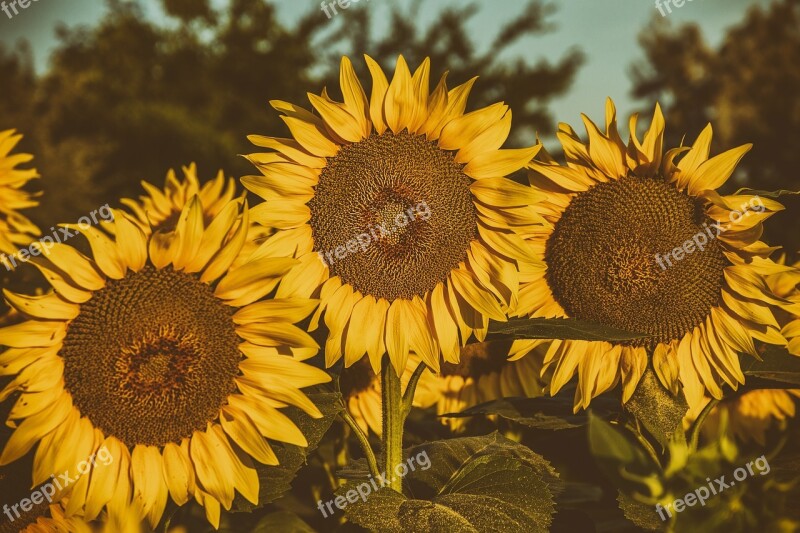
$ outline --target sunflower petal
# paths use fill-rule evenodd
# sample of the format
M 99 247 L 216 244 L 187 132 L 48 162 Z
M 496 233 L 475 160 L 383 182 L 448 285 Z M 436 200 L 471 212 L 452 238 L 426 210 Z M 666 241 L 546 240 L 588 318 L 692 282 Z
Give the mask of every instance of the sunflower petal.
M 542 145 L 536 145 L 529 148 L 501 150 L 485 153 L 476 156 L 464 167 L 463 172 L 474 179 L 480 179 L 506 176 L 526 166 L 536 155 L 542 147 Z
M 414 95 L 411 74 L 404 58 L 400 54 L 397 61 L 394 76 L 388 87 L 384 104 L 384 113 L 387 125 L 395 134 L 412 125 L 416 112 L 416 96 Z
M 321 130 L 321 126 L 307 122 L 298 118 L 287 116 L 280 116 L 289 128 L 293 136 L 301 145 L 306 150 L 316 156 L 321 157 L 334 157 L 338 151 L 338 145 L 325 133 Z
M 746 144 L 727 151 L 703 162 L 689 178 L 688 187 L 688 192 L 693 195 L 697 195 L 701 192 L 708 189 L 713 190 L 717 189 L 727 182 L 728 179 L 732 174 L 742 157 L 752 148 L 752 144 Z
M 168 443 L 164 446 L 163 453 L 163 475 L 170 495 L 177 505 L 182 505 L 186 503 L 193 492 L 195 485 L 195 475 L 193 466 L 188 456 L 183 449 L 174 443 Z
M 349 142 L 359 142 L 363 137 L 363 125 L 352 115 L 348 111 L 343 105 L 321 97 L 309 92 L 308 97 L 313 107 L 319 112 L 325 123 L 325 126 L 334 134 Z
M 380 66 L 370 57 L 365 54 L 365 60 L 373 80 L 371 92 L 369 115 L 375 129 L 378 134 L 383 134 L 387 127 L 387 122 L 384 113 L 385 101 L 389 86 L 386 76 Z
M 350 114 L 357 120 L 362 132 L 362 138 L 368 137 L 371 131 L 371 124 L 367 108 L 369 104 L 362 86 L 353 68 L 351 61 L 347 56 L 343 56 L 340 65 L 340 83 L 345 105 Z

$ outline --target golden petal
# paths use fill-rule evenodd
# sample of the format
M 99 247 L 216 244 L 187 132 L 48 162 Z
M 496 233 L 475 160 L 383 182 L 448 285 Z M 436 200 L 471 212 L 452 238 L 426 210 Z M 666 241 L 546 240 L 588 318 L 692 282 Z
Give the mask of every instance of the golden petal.
M 395 72 L 392 80 L 388 87 L 384 104 L 384 113 L 387 125 L 395 134 L 411 126 L 416 114 L 416 96 L 413 91 L 413 86 L 409 69 L 405 60 L 401 54 L 397 60 Z
M 387 127 L 387 122 L 384 114 L 385 102 L 389 84 L 386 77 L 381 68 L 371 57 L 365 55 L 364 57 L 373 80 L 370 101 L 369 115 L 375 129 L 378 134 L 383 134 Z
M 302 120 L 298 118 L 287 116 L 281 116 L 281 118 L 288 126 L 293 136 L 301 145 L 306 150 L 316 156 L 321 157 L 334 157 L 338 151 L 339 146 L 323 131 L 319 125 Z

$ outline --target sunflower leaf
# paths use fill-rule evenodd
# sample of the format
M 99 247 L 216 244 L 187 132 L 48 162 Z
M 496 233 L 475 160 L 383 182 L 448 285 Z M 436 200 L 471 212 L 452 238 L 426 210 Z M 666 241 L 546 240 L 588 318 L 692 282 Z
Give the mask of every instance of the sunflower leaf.
M 663 486 L 661 480 L 660 469 L 641 447 L 626 433 L 596 415 L 590 414 L 588 428 L 589 444 L 591 452 L 600 468 L 619 490 L 627 495 L 640 499 L 651 499 L 659 496 L 663 491 Z
M 321 392 L 307 395 L 323 414 L 322 418 L 314 419 L 299 409 L 291 406 L 282 410 L 295 424 L 307 439 L 309 447 L 305 448 L 274 441 L 269 441 L 280 463 L 276 467 L 253 462 L 259 478 L 259 503 L 255 506 L 237 494 L 232 507 L 233 512 L 251 512 L 281 497 L 292 488 L 292 483 L 298 472 L 306 463 L 306 456 L 316 448 L 342 409 L 341 394 L 332 392 Z
M 557 430 L 578 428 L 588 424 L 588 418 L 586 410 L 578 413 L 573 413 L 574 395 L 574 390 L 567 386 L 554 397 L 520 398 L 509 397 L 486 402 L 466 409 L 459 413 L 453 413 L 441 415 L 447 417 L 468 417 L 486 415 L 496 415 L 530 428 L 549 430 Z M 606 418 L 612 414 L 619 413 L 619 401 L 605 396 L 601 396 L 593 400 L 592 407 L 595 413 Z
M 762 362 L 750 357 L 743 357 L 741 361 L 742 370 L 747 379 L 747 384 L 748 389 L 756 388 L 761 389 L 775 389 L 796 388 L 800 387 L 800 357 L 791 354 L 785 347 L 770 345 L 765 345 L 761 354 Z
M 631 399 L 625 404 L 625 408 L 631 413 L 664 448 L 668 447 L 669 442 L 677 432 L 682 432 L 682 421 L 689 407 L 682 392 L 678 397 L 674 396 L 662 386 L 652 369 L 648 368 L 643 375 Z
M 618 491 L 617 501 L 626 518 L 639 527 L 648 530 L 655 531 L 663 529 L 665 523 L 659 517 L 653 506 L 642 503 L 626 495 L 620 491 Z
M 547 319 L 541 318 L 515 318 L 504 322 L 490 322 L 489 329 L 489 334 L 510 336 L 516 339 L 560 339 L 606 341 L 612 342 L 634 340 L 650 337 L 650 335 L 626 331 L 590 322 L 564 318 Z
M 557 474 L 546 460 L 525 447 L 496 433 L 488 436 L 453 439 L 433 442 L 414 447 L 406 451 L 407 464 L 415 458 L 419 467 L 409 471 L 403 483 L 412 498 L 384 486 L 373 492 L 370 478 L 350 482 L 337 491 L 337 499 L 351 522 L 368 529 L 391 532 L 412 531 L 497 531 L 498 524 L 505 524 L 509 530 L 539 532 L 547 531 L 555 510 L 554 497 L 562 488 Z

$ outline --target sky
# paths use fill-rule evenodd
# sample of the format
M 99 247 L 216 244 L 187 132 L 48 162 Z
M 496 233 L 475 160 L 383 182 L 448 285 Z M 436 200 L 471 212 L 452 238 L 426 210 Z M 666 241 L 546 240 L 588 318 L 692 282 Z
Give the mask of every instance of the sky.
M 610 95 L 617 104 L 619 116 L 624 118 L 638 106 L 630 95 L 631 81 L 629 73 L 632 62 L 643 58 L 636 37 L 653 18 L 662 18 L 654 0 L 554 0 L 557 10 L 549 20 L 557 26 L 554 31 L 522 40 L 504 54 L 510 57 L 523 57 L 534 63 L 541 58 L 560 59 L 571 47 L 578 47 L 584 52 L 586 59 L 569 91 L 552 102 L 551 111 L 558 120 L 571 123 L 579 122 L 582 111 L 598 121 L 602 119 L 605 97 Z M 105 0 L 32 0 L 29 7 L 10 19 L 0 11 L 0 42 L 11 46 L 19 39 L 30 40 L 38 70 L 45 68 L 50 51 L 58 42 L 55 32 L 55 25 L 62 22 L 68 26 L 95 23 L 105 11 Z M 670 1 L 672 12 L 664 11 L 669 23 L 676 26 L 691 21 L 701 26 L 704 36 L 711 45 L 718 45 L 726 29 L 742 20 L 748 8 L 754 4 L 767 5 L 770 0 L 685 0 L 681 8 L 675 7 L 674 0 L 657 0 L 662 3 Z M 480 11 L 467 23 L 472 37 L 480 51 L 488 48 L 497 31 L 486 31 L 513 20 L 522 8 L 525 0 L 474 0 Z M 387 24 L 389 8 L 393 4 L 409 7 L 411 0 L 354 0 L 350 7 L 331 18 L 330 24 L 346 24 L 348 13 L 356 9 L 375 9 L 376 31 L 382 31 L 381 24 Z M 309 10 L 316 10 L 324 17 L 318 0 L 273 0 L 284 23 L 290 25 Z M 424 23 L 443 7 L 465 3 L 445 0 L 423 0 L 419 19 Z M 148 16 L 157 19 L 164 17 L 159 0 L 139 0 Z M 214 5 L 224 4 L 225 0 L 213 0 Z

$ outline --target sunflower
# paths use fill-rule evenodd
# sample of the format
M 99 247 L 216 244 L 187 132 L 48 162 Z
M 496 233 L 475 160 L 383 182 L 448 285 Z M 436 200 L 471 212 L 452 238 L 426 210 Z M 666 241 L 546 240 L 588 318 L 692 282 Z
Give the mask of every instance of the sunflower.
M 795 398 L 800 397 L 800 390 L 766 389 L 759 389 L 750 391 L 730 399 L 725 399 L 711 410 L 702 425 L 702 434 L 709 439 L 715 439 L 724 428 L 728 436 L 743 442 L 755 442 L 761 446 L 766 446 L 766 432 L 773 426 L 785 427 L 787 419 L 792 418 L 796 415 Z M 688 412 L 683 423 L 686 428 L 694 421 L 710 399 L 706 397 L 696 408 Z
M 381 378 L 379 374 L 375 374 L 367 357 L 363 357 L 358 362 L 343 370 L 339 382 L 341 391 L 349 412 L 360 428 L 367 434 L 371 429 L 379 438 L 382 434 L 381 385 Z M 427 408 L 436 402 L 436 394 L 433 374 L 426 368 L 420 378 L 413 400 L 413 407 Z M 411 353 L 408 358 L 405 371 L 401 376 L 401 387 L 405 390 L 409 380 L 420 362 L 416 354 Z
M 194 195 L 183 209 L 173 232 L 149 233 L 123 211 L 113 210 L 115 221 L 81 230 L 91 245 L 93 260 L 64 243 L 53 247 L 48 257 L 31 260 L 56 291 L 36 298 L 4 291 L 7 302 L 30 319 L 0 330 L 0 343 L 8 347 L 0 356 L 0 375 L 14 377 L 0 393 L 0 402 L 19 390 L 20 394 L 8 417 L 8 425 L 16 428 L 0 456 L 0 465 L 19 459 L 38 443 L 33 462 L 33 485 L 41 483 L 54 473 L 68 472 L 73 481 L 66 510 L 69 517 L 79 510 L 88 522 L 96 518 L 105 505 L 113 522 L 135 505 L 154 527 L 159 521 L 169 496 L 180 506 L 193 497 L 204 507 L 210 523 L 218 525 L 221 506 L 230 509 L 235 492 L 256 503 L 260 486 L 253 460 L 273 466 L 278 462 L 267 438 L 300 446 L 308 445 L 305 436 L 280 409 L 293 404 L 315 418 L 322 414 L 299 389 L 331 380 L 327 374 L 298 360 L 314 355 L 319 347 L 306 333 L 292 324 L 310 314 L 317 302 L 299 299 L 263 299 L 296 261 L 292 259 L 266 257 L 231 269 L 241 252 L 249 224 L 247 205 L 240 199 L 229 202 L 206 224 L 200 197 Z M 112 460 L 86 463 L 87 459 L 104 455 Z
M 218 171 L 216 177 L 201 186 L 195 162 L 182 167 L 182 179 L 172 168 L 167 172 L 164 187 L 160 188 L 146 181 L 140 182 L 146 193 L 137 200 L 127 198 L 120 200 L 132 213 L 135 221 L 144 231 L 148 230 L 166 232 L 174 230 L 181 213 L 190 200 L 195 196 L 199 198 L 205 222 L 210 222 L 236 195 L 236 181 L 231 177 L 227 178 L 222 170 Z M 269 229 L 251 222 L 243 249 L 237 260 L 240 263 L 245 261 L 271 233 Z
M 130 507 L 123 520 L 112 522 L 108 521 L 102 524 L 102 528 L 99 524 L 89 523 L 77 514 L 73 516 L 67 516 L 64 506 L 69 502 L 66 497 L 59 503 L 46 504 L 44 513 L 36 506 L 28 513 L 15 521 L 15 532 L 24 533 L 91 533 L 99 530 L 105 533 L 141 533 L 140 521 L 134 508 Z M 22 522 L 28 524 L 21 527 Z M 0 531 L 4 531 L 1 526 Z
M 21 154 L 9 155 L 11 151 L 18 143 L 22 139 L 22 135 L 16 134 L 14 129 L 0 132 L 0 253 L 7 254 L 15 254 L 19 247 L 28 245 L 40 231 L 32 222 L 18 212 L 19 210 L 34 207 L 39 203 L 34 199 L 34 195 L 22 189 L 29 181 L 40 176 L 35 169 L 18 169 L 17 166 L 31 161 L 34 157 L 29 154 Z M 12 264 L 4 261 L 2 264 L 10 268 Z
M 792 303 L 769 290 L 764 277 L 791 269 L 768 259 L 775 249 L 760 241 L 763 221 L 784 207 L 774 200 L 746 194 L 721 195 L 715 191 L 726 182 L 751 145 L 740 146 L 709 159 L 712 128 L 707 125 L 691 148 L 679 147 L 662 154 L 664 119 L 657 104 L 653 121 L 642 142 L 636 136 L 636 114 L 630 119 L 630 142 L 625 146 L 617 130 L 614 104 L 607 101 L 605 134 L 584 115 L 589 142 L 584 144 L 570 126 L 561 123 L 558 133 L 568 164 L 562 167 L 543 151 L 540 160 L 531 164 L 531 186 L 548 197 L 536 207 L 549 223 L 528 235 L 528 244 L 546 268 L 525 274 L 516 315 L 540 317 L 572 317 L 646 335 L 638 340 L 616 343 L 595 341 L 553 340 L 545 357 L 545 369 L 554 371 L 549 391 L 554 394 L 575 374 L 580 375 L 574 408 L 586 408 L 592 398 L 622 382 L 622 401 L 630 399 L 650 358 L 661 383 L 676 394 L 680 383 L 691 406 L 700 403 L 706 390 L 713 397 L 722 398 L 722 382 L 735 389 L 744 381 L 737 352 L 756 355 L 753 338 L 770 344 L 787 345 L 772 310 L 787 309 Z M 524 341 L 515 343 L 513 357 L 523 357 L 534 343 Z
M 778 317 L 778 321 L 783 326 L 781 332 L 788 341 L 788 351 L 794 355 L 800 356 L 800 260 L 792 265 L 792 270 L 781 272 L 767 277 L 767 284 L 774 293 L 791 301 L 793 305 L 787 312 Z M 782 255 L 777 262 L 784 265 L 787 259 Z
M 466 101 L 475 78 L 448 91 L 445 74 L 429 94 L 430 61 L 426 58 L 413 75 L 401 55 L 390 83 L 375 60 L 365 57 L 373 81 L 369 100 L 347 57 L 341 60 L 340 82 L 344 103 L 333 101 L 326 92 L 307 95 L 318 115 L 287 102 L 272 101 L 294 138 L 251 136 L 250 141 L 271 151 L 248 156 L 263 175 L 242 177 L 244 186 L 267 201 L 253 208 L 253 219 L 277 231 L 264 247 L 298 258 L 301 263 L 282 281 L 278 296 L 318 297 L 322 303 L 310 326 L 316 328 L 322 312 L 329 332 L 325 348 L 328 366 L 343 357 L 347 367 L 367 355 L 375 373 L 379 371 L 383 354 L 387 352 L 398 375 L 404 371 L 409 352 L 414 352 L 436 372 L 441 360 L 457 363 L 460 349 L 471 336 L 484 340 L 489 319 L 506 320 L 506 309 L 518 304 L 519 262 L 531 258 L 520 235 L 542 222 L 530 205 L 543 195 L 503 177 L 525 166 L 540 147 L 500 150 L 510 130 L 511 112 L 502 102 L 465 114 Z
M 197 174 L 197 165 L 193 163 L 182 167 L 183 179 L 180 179 L 173 168 L 167 172 L 164 188 L 160 189 L 147 181 L 140 182 L 147 194 L 140 196 L 138 200 L 124 198 L 120 202 L 131 210 L 137 222 L 144 227 L 149 226 L 156 229 L 174 229 L 184 208 L 193 197 L 197 196 L 203 208 L 204 217 L 208 220 L 216 216 L 236 196 L 236 184 L 233 178 L 226 179 L 224 172 L 220 170 L 214 179 L 201 186 Z
M 79 517 L 67 517 L 61 504 L 49 504 L 49 514 L 30 518 L 26 521 L 27 525 L 15 530 L 21 533 L 92 533 L 92 526 Z M 16 520 L 21 520 L 28 517 L 24 517 Z
M 785 425 L 784 421 L 795 416 L 796 412 L 795 398 L 800 396 L 800 389 L 760 389 L 747 392 L 739 396 L 725 399 L 711 410 L 702 427 L 703 433 L 707 438 L 714 438 L 724 427 L 729 435 L 743 441 L 754 441 L 763 446 L 766 441 L 765 432 L 774 425 Z M 766 281 L 773 293 L 800 304 L 800 290 L 797 285 L 800 281 L 800 263 L 796 263 L 791 270 L 785 271 L 766 277 Z M 778 323 L 784 326 L 781 333 L 789 340 L 788 348 L 796 347 L 800 333 L 796 326 L 800 321 L 800 306 L 792 308 L 789 313 L 779 313 Z M 711 398 L 704 398 L 703 402 L 688 412 L 683 422 L 686 427 L 694 421 Z M 785 256 L 781 256 L 775 261 L 781 265 L 785 264 Z M 721 421 L 724 415 L 726 422 Z
M 536 346 L 528 356 L 512 361 L 508 360 L 509 347 L 506 342 L 495 341 L 491 342 L 470 344 L 462 349 L 460 362 L 456 364 L 446 363 L 442 365 L 441 372 L 425 381 L 421 380 L 417 390 L 425 397 L 435 398 L 438 415 L 461 412 L 479 404 L 507 397 L 542 397 L 544 385 L 539 377 L 542 369 L 542 362 L 546 346 Z M 466 419 L 459 417 L 444 417 L 440 420 L 456 432 L 464 428 Z

